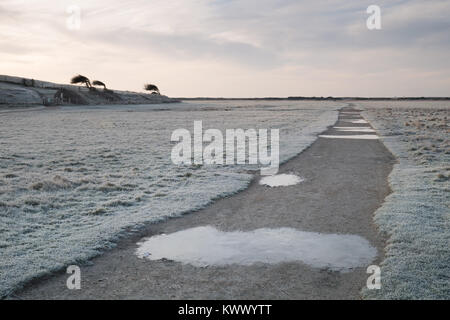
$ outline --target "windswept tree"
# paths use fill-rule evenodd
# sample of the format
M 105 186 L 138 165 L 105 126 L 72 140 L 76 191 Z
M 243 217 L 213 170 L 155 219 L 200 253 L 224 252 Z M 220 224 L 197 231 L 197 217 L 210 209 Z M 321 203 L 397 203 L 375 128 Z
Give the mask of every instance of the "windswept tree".
M 88 89 L 91 89 L 92 87 L 90 80 L 86 77 L 81 75 L 76 75 L 78 76 L 74 76 L 71 80 L 71 84 L 85 84 Z
M 104 90 L 107 90 L 106 86 L 103 82 L 96 80 L 94 80 L 92 84 L 95 86 L 103 86 Z
M 160 92 L 157 86 L 152 84 L 146 84 L 144 87 L 145 90 L 150 91 L 153 93 L 161 94 L 160 93 Z

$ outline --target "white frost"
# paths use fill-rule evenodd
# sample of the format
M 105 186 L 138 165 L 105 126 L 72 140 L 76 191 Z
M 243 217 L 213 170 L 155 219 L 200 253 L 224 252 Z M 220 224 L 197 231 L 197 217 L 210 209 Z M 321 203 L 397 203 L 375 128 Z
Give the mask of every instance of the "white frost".
M 450 274 L 450 213 L 449 209 L 450 197 L 448 182 L 436 180 L 438 173 L 448 174 L 450 156 L 447 143 L 448 133 L 443 125 L 450 109 L 448 101 L 408 101 L 376 102 L 366 102 L 361 106 L 367 110 L 364 114 L 377 129 L 383 142 L 396 157 L 397 161 L 389 177 L 389 183 L 393 192 L 385 200 L 382 206 L 375 213 L 374 219 L 381 232 L 389 236 L 385 259 L 381 264 L 382 284 L 381 290 L 363 290 L 363 298 L 369 299 L 422 300 L 448 300 L 450 296 L 450 283 L 448 275 Z M 426 127 L 407 126 L 406 123 L 413 121 L 424 122 Z M 435 144 L 441 151 L 423 148 Z M 444 120 L 440 126 L 436 119 Z
M 234 193 L 246 187 L 253 177 L 244 170 L 260 168 L 252 165 L 218 166 L 175 166 L 170 158 L 172 145 L 168 142 L 173 131 L 178 128 L 192 130 L 193 122 L 202 117 L 205 128 L 215 128 L 223 132 L 230 128 L 280 128 L 280 161 L 284 162 L 301 152 L 317 139 L 317 135 L 336 122 L 340 105 L 335 102 L 288 101 L 266 102 L 253 101 L 201 102 L 196 101 L 175 104 L 153 105 L 74 106 L 42 111 L 26 111 L 1 113 L 0 121 L 0 298 L 10 293 L 19 285 L 39 275 L 91 258 L 110 246 L 124 230 L 163 220 L 205 207 L 214 199 Z

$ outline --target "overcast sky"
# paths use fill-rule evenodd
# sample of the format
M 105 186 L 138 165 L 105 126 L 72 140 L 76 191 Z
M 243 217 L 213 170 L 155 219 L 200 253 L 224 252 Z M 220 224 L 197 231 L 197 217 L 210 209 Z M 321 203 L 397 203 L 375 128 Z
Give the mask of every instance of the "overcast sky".
M 92 79 L 104 81 L 109 88 L 141 91 L 144 83 L 149 82 L 159 86 L 163 94 L 180 97 L 205 96 L 240 97 L 285 96 L 450 96 L 450 1 L 426 0 L 353 1 L 343 0 L 318 0 L 312 1 L 288 0 L 131 0 L 0 0 L 0 74 L 14 75 L 63 83 L 67 83 L 73 75 L 80 73 Z M 372 3 L 381 7 L 382 30 L 368 30 L 366 9 Z M 81 29 L 71 31 L 66 24 L 69 15 L 66 11 L 69 5 L 78 5 L 81 9 Z

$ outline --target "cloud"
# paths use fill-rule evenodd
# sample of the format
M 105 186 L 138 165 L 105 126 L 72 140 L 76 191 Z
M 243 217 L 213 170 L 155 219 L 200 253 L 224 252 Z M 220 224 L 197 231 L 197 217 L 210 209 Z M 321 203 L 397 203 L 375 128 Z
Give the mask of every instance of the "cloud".
M 186 91 L 180 89 L 179 81 L 167 79 L 175 74 L 174 66 L 186 72 L 181 76 L 193 83 L 202 84 L 192 70 L 205 70 L 207 66 L 216 79 L 202 80 L 216 83 L 218 88 L 228 76 L 226 70 L 233 70 L 234 74 L 246 79 L 264 78 L 266 82 L 275 76 L 302 82 L 315 78 L 316 86 L 310 93 L 325 95 L 322 83 L 328 83 L 328 79 L 317 79 L 316 75 L 337 79 L 346 73 L 344 85 L 351 86 L 350 79 L 357 82 L 361 76 L 379 74 L 390 77 L 393 72 L 408 74 L 410 83 L 417 81 L 411 74 L 417 73 L 417 79 L 425 72 L 436 75 L 435 85 L 441 80 L 441 92 L 447 92 L 450 75 L 450 63 L 447 58 L 450 52 L 450 2 L 437 0 L 378 0 L 382 15 L 382 30 L 371 31 L 366 28 L 367 8 L 373 1 L 354 2 L 335 0 L 301 1 L 297 0 L 261 0 L 257 2 L 248 0 L 180 0 L 99 0 L 94 2 L 86 0 L 3 0 L 0 9 L 0 58 L 12 61 L 0 63 L 1 68 L 15 75 L 24 70 L 33 71 L 32 77 L 56 80 L 68 78 L 62 72 L 69 72 L 69 65 L 96 73 L 109 74 L 108 66 L 124 74 L 129 70 L 137 70 L 151 67 L 152 73 L 167 80 L 166 86 L 176 95 L 186 95 Z M 77 3 L 82 10 L 81 30 L 73 31 L 66 29 L 66 6 Z M 144 77 L 137 74 L 134 80 L 116 84 L 133 90 Z M 18 59 L 35 65 L 35 69 L 25 68 L 13 62 Z M 205 84 L 196 86 L 205 90 L 212 84 Z M 210 95 L 197 89 L 194 95 Z M 383 91 L 384 84 L 379 83 L 376 91 Z M 274 94 L 286 92 L 281 87 Z M 258 95 L 265 95 L 262 88 Z

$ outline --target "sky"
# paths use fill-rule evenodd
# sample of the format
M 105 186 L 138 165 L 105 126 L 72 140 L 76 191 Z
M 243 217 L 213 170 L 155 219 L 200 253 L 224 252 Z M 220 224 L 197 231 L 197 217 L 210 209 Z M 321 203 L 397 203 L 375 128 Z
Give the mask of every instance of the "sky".
M 67 84 L 73 75 L 80 74 L 106 83 L 110 89 L 142 91 L 144 83 L 156 84 L 164 94 L 174 97 L 363 96 L 450 96 L 450 1 L 434 0 L 361 0 L 355 1 L 339 0 L 114 0 L 0 0 L 0 74 L 19 76 Z M 369 5 L 378 5 L 381 10 L 381 29 L 369 31 L 366 22 L 370 15 L 366 11 Z M 75 10 L 74 6 L 80 10 L 80 20 Z

